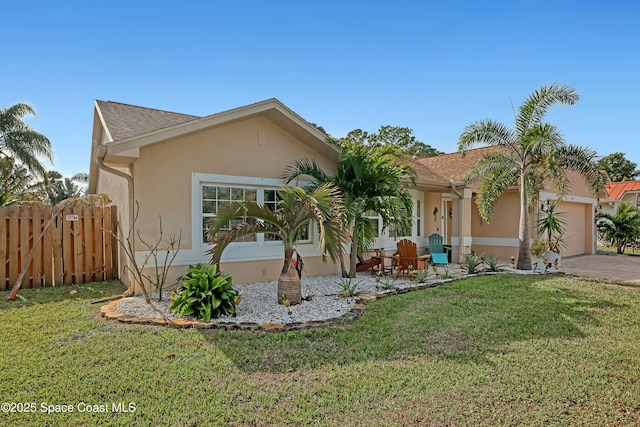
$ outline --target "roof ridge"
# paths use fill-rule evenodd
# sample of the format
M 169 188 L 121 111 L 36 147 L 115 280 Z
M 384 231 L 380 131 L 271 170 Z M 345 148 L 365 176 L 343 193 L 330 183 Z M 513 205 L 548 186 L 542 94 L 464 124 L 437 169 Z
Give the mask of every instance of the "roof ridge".
M 102 100 L 96 99 L 96 102 L 103 103 L 117 104 L 124 106 L 156 111 L 164 113 L 175 114 L 179 115 L 192 117 L 197 118 L 201 118 L 204 116 L 198 116 L 190 114 L 182 113 L 161 109 L 148 107 L 115 101 L 107 100 Z

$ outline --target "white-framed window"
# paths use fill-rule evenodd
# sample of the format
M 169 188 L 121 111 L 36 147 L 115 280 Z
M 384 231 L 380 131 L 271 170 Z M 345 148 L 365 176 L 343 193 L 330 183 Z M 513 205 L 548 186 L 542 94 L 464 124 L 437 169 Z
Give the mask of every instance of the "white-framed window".
M 207 233 L 209 229 L 209 224 L 212 219 L 216 218 L 218 210 L 227 204 L 232 202 L 247 201 L 258 201 L 258 188 L 210 184 L 203 183 L 201 186 L 202 228 L 202 242 L 208 242 Z M 228 232 L 232 227 L 241 223 L 241 220 L 235 219 L 220 229 L 220 233 Z M 255 242 L 257 238 L 256 234 L 242 237 L 239 241 L 246 242 Z
M 379 215 L 374 211 L 370 210 L 370 211 L 365 211 L 364 216 L 368 221 L 372 223 L 373 228 L 375 231 L 375 236 L 373 237 L 377 238 L 380 237 L 380 228 L 379 228 L 381 220 Z
M 275 210 L 278 201 L 277 192 L 280 185 L 280 181 L 272 179 L 224 176 L 204 174 L 194 174 L 193 180 L 197 187 L 197 212 L 199 217 L 193 234 L 194 238 L 198 235 L 201 245 L 209 245 L 207 235 L 210 220 L 216 217 L 218 210 L 227 203 L 242 201 L 254 201 Z M 271 234 L 258 234 L 243 237 L 231 244 L 270 244 L 277 243 L 281 238 Z M 313 243 L 311 226 L 309 225 L 302 230 L 302 235 L 296 243 Z M 242 222 L 241 218 L 232 221 L 220 230 L 222 233 L 229 230 L 233 226 Z

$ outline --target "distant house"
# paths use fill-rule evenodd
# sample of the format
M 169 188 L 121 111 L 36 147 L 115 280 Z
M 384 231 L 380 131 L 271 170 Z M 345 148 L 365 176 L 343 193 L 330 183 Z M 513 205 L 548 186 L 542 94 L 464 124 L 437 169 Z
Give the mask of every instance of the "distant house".
M 622 182 L 615 182 L 606 184 L 606 190 L 608 194 L 606 197 L 599 199 L 598 209 L 603 213 L 614 213 L 620 204 L 624 202 L 632 203 L 635 206 L 640 206 L 640 181 L 626 181 Z
M 205 253 L 210 247 L 205 237 L 207 220 L 215 216 L 218 206 L 230 201 L 248 199 L 272 204 L 285 167 L 300 158 L 314 158 L 330 175 L 335 170 L 339 153 L 337 148 L 326 141 L 326 135 L 274 98 L 261 102 L 204 117 L 175 113 L 108 101 L 95 101 L 89 193 L 107 193 L 119 208 L 120 220 L 126 232 L 139 205 L 137 228 L 144 240 L 153 240 L 158 232 L 158 217 L 162 216 L 164 235 L 183 233 L 182 248 L 174 264 L 173 277 L 183 273 L 188 265 L 209 260 Z M 475 204 L 476 186 L 465 186 L 463 179 L 467 172 L 484 154 L 495 148 L 482 148 L 468 151 L 464 158 L 457 153 L 427 158 L 409 159 L 418 174 L 418 185 L 410 190 L 414 201 L 413 226 L 409 236 L 396 236 L 385 230 L 376 215 L 370 218 L 379 229 L 374 247 L 394 251 L 398 239 L 406 237 L 416 242 L 423 250 L 428 244 L 428 235 L 439 232 L 451 247 L 454 263 L 467 251 L 497 255 L 504 260 L 517 255 L 519 199 L 517 190 L 507 192 L 497 204 L 492 222 L 488 224 L 481 219 Z M 235 283 L 277 279 L 282 266 L 283 253 L 281 242 L 259 235 L 230 245 L 222 257 L 222 268 L 231 274 Z M 589 254 L 595 251 L 594 214 L 598 199 L 589 193 L 581 177 L 572 174 L 572 190 L 561 203 L 560 210 L 567 213 L 568 222 L 566 255 Z M 323 262 L 317 246 L 317 230 L 310 230 L 309 239 L 298 244 L 299 251 L 305 260 L 305 275 L 337 274 L 339 266 Z M 541 203 L 557 198 L 550 189 L 540 193 Z M 139 241 L 136 247 L 138 259 L 147 254 Z M 127 277 L 123 270 L 121 276 L 126 283 Z M 121 257 L 121 265 L 128 261 Z

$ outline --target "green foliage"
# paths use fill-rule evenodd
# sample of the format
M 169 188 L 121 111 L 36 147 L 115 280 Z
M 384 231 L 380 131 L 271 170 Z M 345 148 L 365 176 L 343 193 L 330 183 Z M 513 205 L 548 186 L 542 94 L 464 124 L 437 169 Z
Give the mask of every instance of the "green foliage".
M 345 227 L 351 231 L 351 251 L 349 275 L 354 277 L 358 253 L 371 248 L 376 231 L 367 217 L 367 212 L 374 212 L 381 216 L 383 228 L 394 227 L 405 235 L 412 225 L 413 200 L 406 184 L 415 182 L 415 170 L 402 160 L 402 153 L 397 147 L 382 145 L 369 147 L 345 138 L 336 142 L 341 149 L 335 176 L 328 176 L 314 159 L 299 159 L 285 169 L 284 176 L 287 183 L 304 175 L 312 177 L 311 189 L 329 183 L 337 187 L 341 192 L 346 212 Z M 343 273 L 347 272 L 343 267 Z
M 491 255 L 486 259 L 487 269 L 487 271 L 494 272 L 498 272 L 501 270 L 498 266 L 499 260 L 497 256 Z
M 378 287 L 384 290 L 390 290 L 394 288 L 395 284 L 393 280 L 391 278 L 387 277 L 383 277 Z
M 548 249 L 548 244 L 546 240 L 542 239 L 535 239 L 531 244 L 529 249 L 531 254 L 536 257 L 538 258 L 542 258 Z
M 529 221 L 528 209 L 535 205 L 546 181 L 552 185 L 556 194 L 563 195 L 568 191 L 569 178 L 568 171 L 576 171 L 585 178 L 591 191 L 595 194 L 604 186 L 604 178 L 595 164 L 596 153 L 591 149 L 565 144 L 561 132 L 556 126 L 542 122 L 548 110 L 553 104 L 559 103 L 573 105 L 579 98 L 578 92 L 566 86 L 552 85 L 543 87 L 533 92 L 520 106 L 515 117 L 515 126 L 512 130 L 505 125 L 489 120 L 478 121 L 466 126 L 458 141 L 459 152 L 463 155 L 466 150 L 477 144 L 483 144 L 497 147 L 489 151 L 475 165 L 465 178 L 466 183 L 480 181 L 478 194 L 476 201 L 480 214 L 485 221 L 490 222 L 494 207 L 502 194 L 513 186 L 517 186 L 521 194 L 519 237 L 520 244 L 517 269 L 530 269 L 531 263 L 528 248 L 530 226 Z
M 597 225 L 601 238 L 606 241 L 615 246 L 618 254 L 623 254 L 626 246 L 635 243 L 640 237 L 640 209 L 627 202 L 619 205 L 615 213 L 611 214 L 602 213 L 597 216 Z
M 342 296 L 347 297 L 353 297 L 358 295 L 362 292 L 358 288 L 358 283 L 351 278 L 344 278 L 340 283 L 342 291 Z
M 16 162 L 15 158 L 9 157 L 0 157 L 0 206 L 42 204 L 41 196 L 42 192 L 41 183 L 36 182 L 33 175 L 29 172 L 27 168 Z
M 640 176 L 640 170 L 636 170 L 637 164 L 625 158 L 625 153 L 615 152 L 598 160 L 596 164 L 600 170 L 605 170 L 612 182 L 630 181 Z
M 424 283 L 428 280 L 428 276 L 429 274 L 428 269 L 421 269 L 423 270 L 419 270 L 417 274 L 417 279 L 418 283 Z
M 31 115 L 35 116 L 35 111 L 30 105 L 23 103 L 19 103 L 7 108 L 0 108 L 0 159 L 6 157 L 13 157 L 28 169 L 29 172 L 37 176 L 44 176 L 46 171 L 44 167 L 40 162 L 39 157 L 44 157 L 53 162 L 53 150 L 50 141 L 43 135 L 35 131 L 23 121 L 24 117 Z
M 182 317 L 191 315 L 198 319 L 201 318 L 206 322 L 224 315 L 233 315 L 235 311 L 235 300 L 238 295 L 237 291 L 233 289 L 231 277 L 227 274 L 218 274 L 216 265 L 208 265 L 198 264 L 189 268 L 187 274 L 181 277 L 182 287 L 174 292 L 171 297 L 170 310 L 178 314 Z
M 565 230 L 566 221 L 563 217 L 565 213 L 557 211 L 558 206 L 554 201 L 545 206 L 537 223 L 539 233 L 546 236 L 547 249 L 557 253 L 560 253 L 562 247 L 567 246 L 564 242 L 563 237 Z
M 388 146 L 396 148 L 407 154 L 423 157 L 435 156 L 443 153 L 427 144 L 417 140 L 411 128 L 385 125 L 379 128 L 378 133 L 370 133 L 357 129 L 349 132 L 344 139 L 352 143 L 359 144 L 366 146 Z
M 465 255 L 463 264 L 463 268 L 467 270 L 467 274 L 474 274 L 478 272 L 478 267 L 482 264 L 482 257 L 477 255 L 473 252 L 472 252 Z
M 64 200 L 72 198 L 82 197 L 85 193 L 86 189 L 76 184 L 81 183 L 85 183 L 89 180 L 87 174 L 83 173 L 76 174 L 70 178 L 64 177 L 57 171 L 49 171 L 46 175 L 43 184 L 44 190 L 47 196 L 49 204 L 55 205 Z

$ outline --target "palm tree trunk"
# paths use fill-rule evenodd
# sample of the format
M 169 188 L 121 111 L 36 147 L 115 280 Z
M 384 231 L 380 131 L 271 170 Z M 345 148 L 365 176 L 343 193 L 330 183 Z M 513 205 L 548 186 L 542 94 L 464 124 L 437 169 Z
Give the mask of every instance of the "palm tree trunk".
M 345 266 L 344 260 L 344 256 L 342 250 L 339 255 L 339 258 L 341 270 L 341 274 L 342 278 L 346 278 L 348 277 L 348 273 Z
M 279 304 L 282 304 L 285 297 L 290 301 L 292 305 L 300 304 L 301 300 L 301 280 L 293 264 L 293 257 L 294 249 L 290 248 L 285 248 L 285 257 L 282 271 L 278 280 L 277 293 L 277 299 Z
M 354 237 L 352 240 L 351 246 L 350 261 L 350 266 L 349 277 L 353 278 L 354 277 L 356 276 L 357 260 L 358 250 L 358 244 L 357 240 L 354 235 Z
M 519 251 L 518 256 L 517 269 L 524 270 L 531 270 L 531 261 L 529 249 L 530 246 L 529 241 L 529 216 L 527 196 L 527 191 L 525 185 L 525 176 L 524 171 L 521 171 L 520 182 L 520 204 L 519 237 Z

